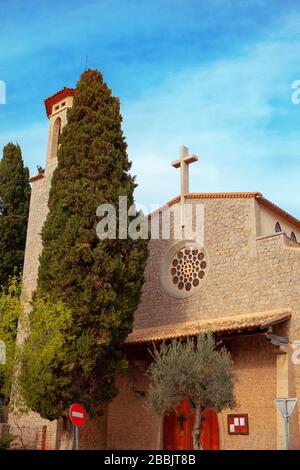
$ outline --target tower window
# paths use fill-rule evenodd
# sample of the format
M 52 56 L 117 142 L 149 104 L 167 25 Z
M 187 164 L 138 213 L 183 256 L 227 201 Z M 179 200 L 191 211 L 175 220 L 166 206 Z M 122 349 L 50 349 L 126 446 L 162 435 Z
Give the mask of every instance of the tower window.
M 59 139 L 61 131 L 61 118 L 59 117 L 58 116 L 53 125 L 52 137 L 51 152 L 51 159 L 56 158 L 59 145 Z
M 294 232 L 292 230 L 290 238 L 292 239 L 290 240 L 294 240 L 292 241 L 297 242 L 297 238 Z
M 281 226 L 279 222 L 276 222 L 275 228 L 275 232 L 278 233 L 278 232 L 282 232 Z

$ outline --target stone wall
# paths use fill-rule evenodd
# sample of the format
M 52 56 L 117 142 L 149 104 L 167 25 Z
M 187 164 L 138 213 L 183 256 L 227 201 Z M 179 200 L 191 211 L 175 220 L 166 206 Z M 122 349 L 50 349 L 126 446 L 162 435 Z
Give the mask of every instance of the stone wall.
M 167 240 L 150 240 L 150 255 L 145 274 L 145 282 L 141 301 L 135 316 L 135 328 L 140 328 L 207 318 L 213 318 L 290 307 L 295 311 L 295 317 L 300 316 L 300 282 L 300 248 L 288 249 L 283 242 L 283 234 L 257 240 L 252 199 L 200 199 L 196 202 L 205 204 L 205 245 L 209 255 L 209 271 L 200 289 L 191 297 L 184 299 L 178 299 L 167 294 L 161 284 L 159 275 L 164 256 L 171 243 Z
M 57 449 L 57 440 L 58 436 L 57 431 L 57 421 L 49 421 L 40 417 L 40 415 L 32 411 L 25 415 L 21 415 L 17 413 L 10 413 L 9 416 L 10 432 L 18 437 L 18 438 L 14 444 L 15 448 L 34 449 L 40 450 L 47 449 Z
M 257 237 L 257 215 L 259 208 L 255 207 L 256 201 L 247 198 L 217 199 L 196 200 L 205 206 L 205 245 L 209 255 L 209 271 L 201 287 L 192 297 L 179 299 L 166 293 L 160 281 L 160 268 L 171 242 L 164 240 L 151 240 L 150 245 L 150 256 L 146 270 L 142 298 L 135 317 L 135 329 L 189 321 L 237 315 L 279 309 L 291 308 L 292 314 L 288 334 L 291 341 L 300 338 L 300 246 L 290 241 L 283 233 L 261 237 Z M 282 422 L 275 409 L 272 400 L 277 397 L 278 383 L 270 388 L 265 387 L 262 380 L 261 389 L 262 398 L 268 406 L 271 415 L 270 428 L 276 434 L 275 441 L 268 437 L 264 440 L 264 446 L 269 441 L 268 448 L 283 447 L 283 433 Z M 282 371 L 286 385 L 285 394 L 299 396 L 300 392 L 300 366 L 294 365 L 288 357 L 288 372 Z M 265 360 L 274 365 L 273 375 L 275 382 L 279 380 L 280 360 L 276 366 L 276 362 L 268 347 L 254 362 L 257 373 L 261 371 Z M 298 422 L 291 424 L 293 446 L 299 448 L 299 431 Z M 245 365 L 249 380 L 246 390 L 252 385 L 253 389 L 259 388 L 258 382 L 250 372 L 250 368 Z M 259 443 L 259 439 L 253 435 L 252 447 Z M 235 447 L 234 440 L 231 439 L 232 446 L 227 439 L 228 445 Z M 254 359 L 256 353 L 253 348 Z M 274 392 L 271 397 L 270 390 Z
M 104 410 L 104 415 L 95 418 L 87 421 L 85 425 L 80 429 L 79 436 L 79 445 L 80 449 L 91 450 L 99 450 L 107 448 L 107 424 L 108 418 L 107 407 Z
M 234 368 L 237 380 L 235 388 L 236 398 L 238 406 L 233 410 L 226 410 L 222 412 L 219 418 L 221 449 L 248 449 L 265 450 L 276 449 L 277 445 L 276 436 L 276 409 L 273 400 L 276 396 L 276 348 L 270 344 L 263 335 L 239 337 L 224 342 L 233 356 Z M 249 426 L 249 435 L 229 435 L 227 428 L 227 415 L 232 413 L 239 413 L 248 414 Z
M 276 449 L 276 409 L 272 399 L 276 396 L 276 348 L 271 346 L 263 334 L 246 336 L 227 339 L 225 343 L 232 355 L 237 381 L 235 391 L 238 406 L 233 410 L 226 410 L 219 415 L 220 449 Z M 150 413 L 145 406 L 146 398 L 136 391 L 144 391 L 147 396 L 148 384 L 144 371 L 136 369 L 134 390 L 129 374 L 118 379 L 119 395 L 109 406 L 107 443 L 108 449 L 163 449 L 162 434 L 162 419 Z M 227 416 L 231 413 L 248 413 L 250 435 L 229 435 L 227 431 Z
M 48 199 L 52 174 L 43 177 L 32 183 L 32 188 L 28 224 L 23 274 L 24 293 L 25 293 L 27 302 L 29 302 L 32 294 L 36 288 L 37 284 L 37 280 L 39 263 L 39 257 L 42 251 L 41 231 L 48 212 Z
M 135 388 L 130 387 L 130 377 L 126 375 L 118 378 L 117 384 L 119 391 L 118 396 L 109 404 L 108 411 L 107 444 L 107 448 L 112 450 L 131 449 L 158 449 L 159 429 L 160 418 L 151 414 L 145 407 L 145 399 L 139 392 L 143 391 L 147 393 L 148 382 L 143 372 L 137 370 Z

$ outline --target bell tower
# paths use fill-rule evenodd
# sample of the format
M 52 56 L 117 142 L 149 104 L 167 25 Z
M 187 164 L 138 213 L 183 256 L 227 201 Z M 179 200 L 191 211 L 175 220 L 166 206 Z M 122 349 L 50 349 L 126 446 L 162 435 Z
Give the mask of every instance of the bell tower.
M 75 90 L 71 88 L 64 88 L 55 94 L 44 100 L 47 116 L 49 120 L 48 145 L 47 150 L 45 171 L 40 170 L 37 175 L 33 176 L 29 179 L 32 188 L 31 193 L 26 242 L 23 272 L 23 284 L 22 289 L 24 301 L 24 313 L 29 315 L 31 308 L 30 300 L 37 286 L 39 259 L 43 247 L 41 235 L 42 229 L 48 213 L 48 202 L 52 176 L 54 170 L 57 165 L 57 154 L 60 143 L 60 135 L 63 128 L 67 122 L 67 110 L 72 107 Z M 12 412 L 9 413 L 8 422 L 16 435 L 20 435 L 20 426 L 24 426 L 30 429 L 31 432 L 24 436 L 26 444 L 31 449 L 32 442 L 39 443 L 40 448 L 48 447 L 49 448 L 56 448 L 56 438 L 58 431 L 58 421 L 49 422 L 33 412 L 32 412 L 20 418 Z M 26 336 L 26 332 L 21 323 L 18 324 L 17 342 L 21 343 Z M 42 430 L 46 428 L 46 434 Z M 44 436 L 48 436 L 46 442 Z M 34 422 L 34 429 L 31 427 Z
M 67 122 L 67 110 L 72 107 L 75 89 L 65 87 L 53 95 L 44 100 L 47 115 L 49 122 L 48 142 L 46 158 L 46 164 L 45 171 L 41 169 L 37 175 L 33 176 L 29 179 L 32 188 L 29 212 L 25 253 L 23 272 L 23 287 L 29 302 L 37 284 L 39 259 L 42 249 L 41 231 L 48 212 L 48 200 L 53 172 L 57 165 L 57 153 L 59 148 L 61 131 Z M 30 304 L 28 304 L 28 310 L 30 310 Z
M 49 129 L 45 174 L 48 175 L 52 174 L 57 164 L 57 154 L 60 144 L 60 138 L 61 132 L 67 121 L 67 110 L 72 107 L 75 89 L 65 87 L 61 90 L 48 98 L 44 100 L 47 115 L 49 119 Z

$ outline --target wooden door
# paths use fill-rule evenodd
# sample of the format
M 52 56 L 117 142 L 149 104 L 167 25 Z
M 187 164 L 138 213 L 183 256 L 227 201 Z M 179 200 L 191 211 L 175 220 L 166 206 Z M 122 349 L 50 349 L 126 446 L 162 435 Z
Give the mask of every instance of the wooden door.
M 164 420 L 163 437 L 164 450 L 193 450 L 193 439 L 192 434 L 195 418 L 194 413 L 188 401 L 187 400 L 183 400 L 176 410 L 169 415 L 165 416 Z M 201 442 L 204 449 L 209 450 L 219 450 L 219 437 L 218 420 L 217 415 L 214 410 L 205 410 L 202 415 L 203 417 Z
M 216 412 L 212 409 L 206 409 L 202 414 L 203 419 L 202 422 L 202 432 L 201 441 L 202 445 L 205 450 L 220 450 L 219 436 L 219 432 L 218 419 Z

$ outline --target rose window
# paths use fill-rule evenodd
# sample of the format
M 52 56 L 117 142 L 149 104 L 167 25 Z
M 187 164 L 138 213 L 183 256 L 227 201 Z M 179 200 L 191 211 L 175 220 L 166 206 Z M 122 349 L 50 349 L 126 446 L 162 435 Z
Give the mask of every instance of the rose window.
M 209 266 L 209 255 L 205 246 L 197 240 L 179 240 L 171 244 L 165 253 L 162 260 L 160 270 L 160 282 L 164 289 L 168 294 L 181 299 L 189 297 L 197 293 L 204 284 L 208 276 Z
M 204 251 L 195 247 L 182 247 L 173 257 L 170 267 L 170 274 L 173 285 L 175 287 L 180 291 L 191 291 L 199 286 L 205 275 L 207 264 L 205 257 Z

